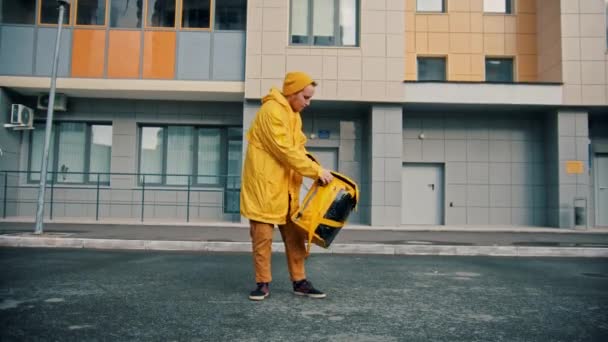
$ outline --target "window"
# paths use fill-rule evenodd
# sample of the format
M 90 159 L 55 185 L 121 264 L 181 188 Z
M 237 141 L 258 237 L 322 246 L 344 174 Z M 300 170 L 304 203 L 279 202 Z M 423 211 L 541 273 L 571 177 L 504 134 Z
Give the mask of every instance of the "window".
M 40 24 L 58 24 L 59 12 L 57 2 L 56 0 L 41 0 L 40 19 Z M 70 17 L 71 5 L 69 4 L 63 8 L 65 8 L 63 20 L 63 25 L 68 25 Z
M 193 127 L 185 126 L 168 126 L 166 130 L 167 131 L 166 148 L 167 152 L 166 159 L 166 173 L 168 174 L 166 178 L 166 183 L 174 185 L 188 185 L 188 177 L 178 176 L 170 176 L 171 174 L 176 175 L 188 175 L 192 174 L 193 144 Z
M 36 0 L 30 0 L 10 1 L 6 0 L 4 1 L 0 1 L 0 23 L 11 24 L 35 24 L 35 16 Z
M 417 61 L 418 67 L 418 81 L 446 81 L 446 62 L 445 58 L 439 57 L 418 57 Z
M 417 0 L 416 3 L 416 8 L 417 12 L 445 12 L 445 0 Z
M 146 175 L 145 179 L 145 183 L 162 183 L 162 176 L 159 175 L 163 173 L 163 161 L 164 139 L 165 135 L 164 132 L 164 128 L 158 127 L 143 127 L 141 132 L 140 155 L 140 173 L 152 174 L 154 175 Z
M 246 30 L 246 17 L 247 5 L 246 0 L 224 0 L 222 1 L 215 1 L 216 6 L 215 13 L 215 29 L 220 30 Z
M 141 28 L 142 22 L 142 0 L 111 0 L 110 21 L 110 26 L 114 28 Z
M 147 0 L 147 18 L 146 25 L 149 27 L 175 27 L 175 10 L 176 6 L 175 1 L 177 0 Z
M 503 82 L 508 83 L 514 81 L 513 72 L 513 58 L 486 58 L 486 82 Z
M 182 27 L 187 28 L 210 28 L 210 0 L 183 0 L 182 9 Z
M 291 44 L 297 44 L 323 46 L 357 46 L 358 42 L 358 16 L 359 0 L 291 0 Z
M 198 132 L 198 146 L 197 183 L 204 184 L 220 184 L 220 178 L 218 177 L 221 173 L 221 162 L 220 158 L 221 138 L 219 130 L 214 128 L 201 128 Z
M 74 122 L 61 122 L 53 125 L 51 143 L 49 147 L 48 180 L 58 183 L 97 183 L 98 173 L 100 183 L 109 184 L 110 179 L 109 175 L 110 169 L 112 142 L 112 126 L 104 124 L 93 124 Z M 36 124 L 30 136 L 30 142 L 29 181 L 39 181 L 44 143 L 45 129 L 45 124 Z
M 229 146 L 234 144 L 233 140 L 242 141 L 242 130 L 235 128 L 181 126 L 142 126 L 140 132 L 140 142 L 139 171 L 142 175 L 141 180 L 145 179 L 145 184 L 172 185 L 187 185 L 190 177 L 191 184 L 200 185 L 214 185 L 235 186 L 227 182 L 223 176 L 228 168 L 234 167 L 234 162 L 230 162 L 230 158 L 241 158 L 240 149 L 238 156 L 226 150 L 230 150 Z M 238 134 L 232 133 L 237 130 Z
M 484 12 L 491 13 L 500 13 L 511 14 L 512 12 L 512 0 L 484 0 Z
M 78 0 L 77 4 L 76 13 L 76 25 L 105 25 L 106 7 L 106 0 Z
M 228 128 L 228 161 L 227 170 L 226 189 L 225 204 L 226 212 L 233 213 L 239 213 L 240 205 L 240 191 L 241 181 L 242 159 L 242 128 Z

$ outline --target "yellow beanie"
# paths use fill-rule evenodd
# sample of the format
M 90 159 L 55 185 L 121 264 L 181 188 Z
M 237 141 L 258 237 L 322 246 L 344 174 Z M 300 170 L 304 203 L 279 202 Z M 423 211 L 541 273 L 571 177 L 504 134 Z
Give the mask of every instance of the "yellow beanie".
M 286 74 L 284 81 L 282 93 L 286 96 L 297 93 L 302 90 L 307 86 L 311 84 L 316 87 L 316 84 L 309 75 L 303 72 L 290 72 Z

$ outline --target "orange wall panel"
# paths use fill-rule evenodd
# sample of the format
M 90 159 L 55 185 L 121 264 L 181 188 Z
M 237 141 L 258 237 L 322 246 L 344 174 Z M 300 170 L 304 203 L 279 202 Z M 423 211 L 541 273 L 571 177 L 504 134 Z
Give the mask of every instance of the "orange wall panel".
M 108 78 L 139 78 L 140 57 L 141 33 L 140 31 L 131 31 L 117 30 L 115 31 L 110 31 L 109 37 L 108 60 Z
M 536 0 L 515 0 L 515 14 L 483 13 L 483 0 L 457 0 L 447 1 L 448 11 L 443 13 L 416 12 L 416 0 L 404 0 L 406 12 L 405 35 L 406 45 L 405 80 L 413 80 L 417 79 L 416 58 L 420 56 L 446 56 L 447 80 L 452 81 L 481 81 L 485 79 L 485 57 L 505 57 L 514 58 L 515 63 L 514 78 L 516 82 L 534 80 L 537 74 L 538 64 L 536 60 L 538 54 Z
M 105 30 L 75 29 L 73 35 L 72 57 L 71 68 L 71 77 L 81 77 L 102 78 L 104 71 L 105 44 L 106 34 Z
M 176 32 L 155 31 L 149 31 L 144 33 L 144 45 L 143 78 L 161 79 L 174 79 L 175 75 L 175 62 Z

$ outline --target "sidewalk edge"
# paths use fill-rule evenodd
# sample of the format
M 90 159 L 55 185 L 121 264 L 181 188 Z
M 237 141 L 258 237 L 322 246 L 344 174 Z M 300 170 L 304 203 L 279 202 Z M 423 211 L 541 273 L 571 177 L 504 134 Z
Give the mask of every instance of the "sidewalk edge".
M 581 257 L 608 258 L 608 248 L 580 247 L 511 246 L 462 246 L 440 245 L 402 245 L 380 244 L 335 244 L 326 250 L 313 245 L 313 254 L 364 254 L 387 255 L 429 255 L 452 256 L 493 256 L 516 257 Z M 178 251 L 209 252 L 251 252 L 251 242 L 182 241 L 127 240 L 41 237 L 0 236 L 0 247 L 64 248 L 78 248 L 116 250 Z M 272 245 L 273 252 L 284 252 L 283 244 L 277 242 Z

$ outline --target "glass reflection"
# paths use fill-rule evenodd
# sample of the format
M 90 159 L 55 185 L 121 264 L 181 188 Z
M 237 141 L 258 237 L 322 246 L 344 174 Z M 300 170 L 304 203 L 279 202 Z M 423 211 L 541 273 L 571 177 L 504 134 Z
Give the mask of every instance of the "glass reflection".
M 175 27 L 175 0 L 148 0 L 147 15 L 147 26 L 156 27 Z
M 142 11 L 143 5 L 142 0 L 111 0 L 110 26 L 116 28 L 141 28 L 142 20 Z
M 210 28 L 210 0 L 183 0 L 182 5 L 182 27 L 189 28 Z

